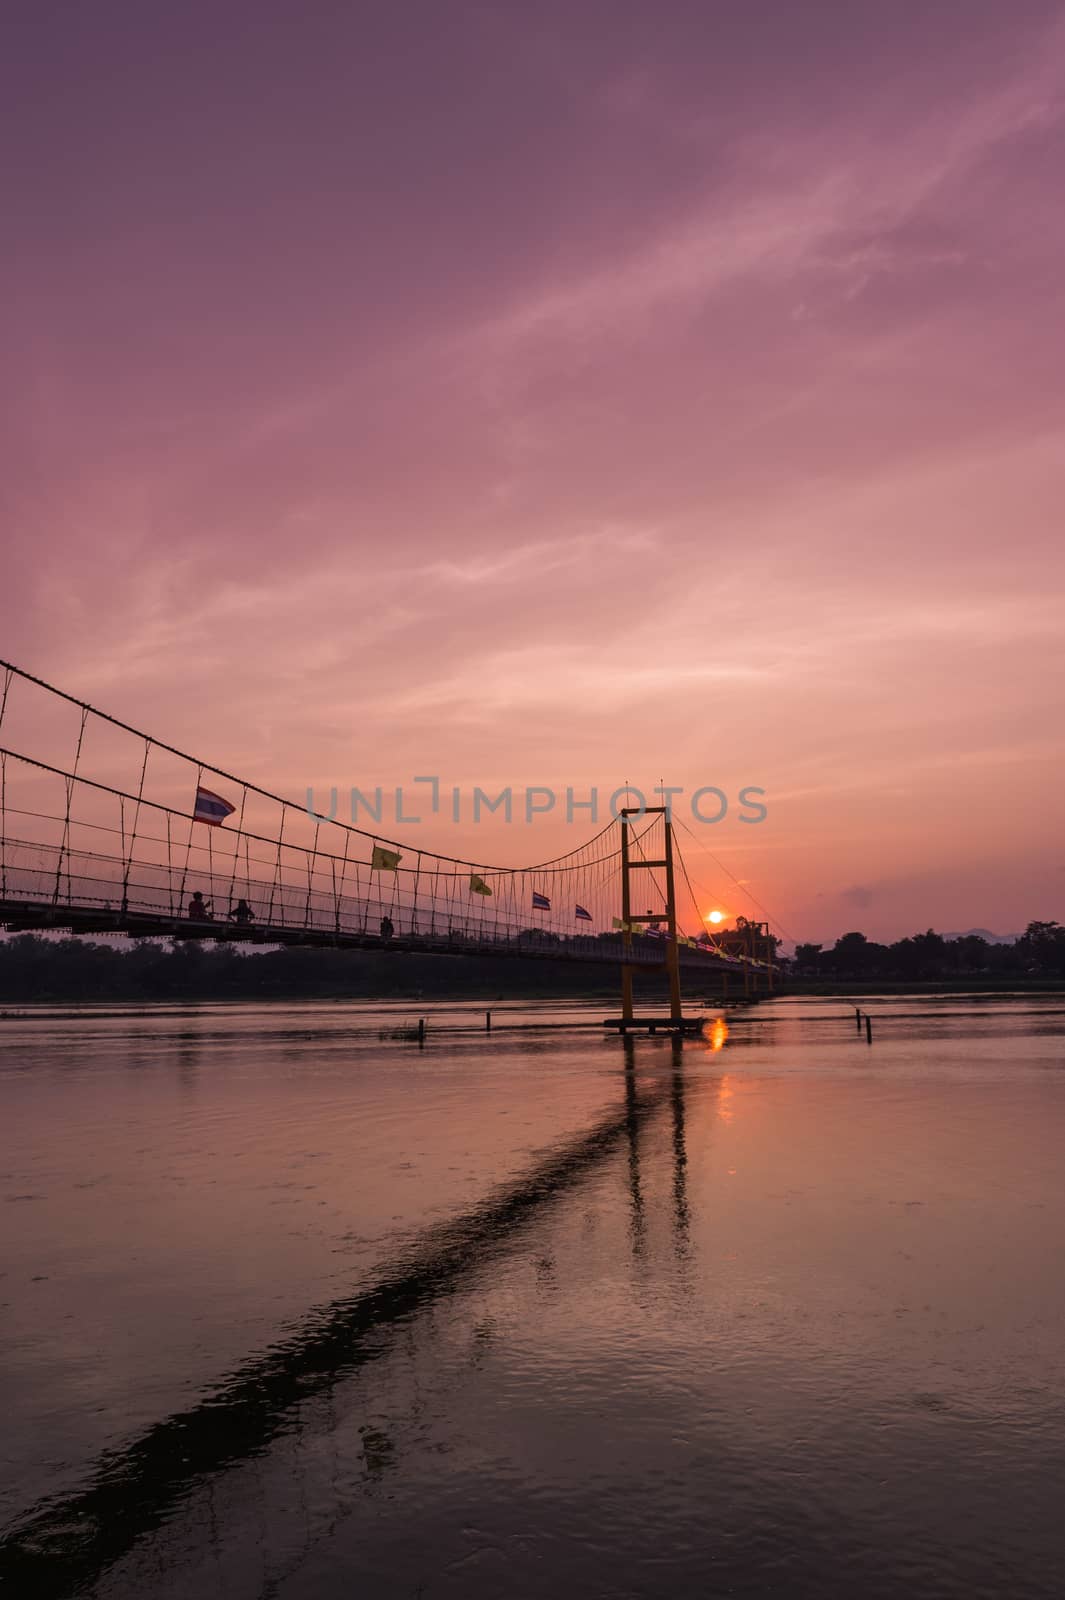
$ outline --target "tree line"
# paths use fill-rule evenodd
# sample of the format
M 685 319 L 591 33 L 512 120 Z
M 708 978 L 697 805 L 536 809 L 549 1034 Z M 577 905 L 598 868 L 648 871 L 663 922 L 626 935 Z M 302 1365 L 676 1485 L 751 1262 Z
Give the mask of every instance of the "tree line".
M 572 996 L 616 996 L 616 972 L 560 961 L 522 962 L 484 956 L 405 954 L 398 960 L 393 952 L 289 948 L 246 953 L 229 945 L 198 941 L 110 943 L 24 934 L 0 941 L 0 1005 L 34 1002 L 305 998 Z M 813 943 L 798 944 L 793 960 L 781 964 L 785 981 L 808 982 L 1016 982 L 1065 980 L 1065 928 L 1054 922 L 1033 922 L 1014 943 L 995 944 L 974 933 L 950 939 L 930 930 L 885 945 L 858 932 L 847 932 L 829 948 Z M 640 975 L 648 988 L 657 991 L 656 974 Z
M 844 933 L 830 949 L 814 943 L 797 944 L 792 970 L 799 978 L 875 979 L 889 981 L 938 981 L 979 978 L 1008 980 L 1065 978 L 1065 929 L 1055 921 L 1031 921 L 1022 936 L 1010 943 L 994 943 L 975 933 L 948 938 L 930 929 L 888 944 L 877 943 L 858 931 Z
M 286 948 L 245 953 L 225 944 L 188 940 L 168 944 L 147 939 L 124 945 L 71 937 L 59 939 L 23 934 L 0 941 L 0 1005 L 36 1002 L 81 1002 L 155 1000 L 243 1000 L 303 998 L 476 997 L 586 995 L 616 992 L 617 978 L 607 967 L 598 972 L 576 963 L 547 960 L 525 963 L 504 958 L 410 954 L 396 955 L 389 950 L 374 951 Z

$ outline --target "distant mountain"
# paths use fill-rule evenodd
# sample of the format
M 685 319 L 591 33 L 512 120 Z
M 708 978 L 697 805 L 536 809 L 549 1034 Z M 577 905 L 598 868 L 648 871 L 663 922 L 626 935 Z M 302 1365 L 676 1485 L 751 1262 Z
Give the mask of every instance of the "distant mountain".
M 984 928 L 976 928 L 958 932 L 946 932 L 941 936 L 947 940 L 953 940 L 965 937 L 976 936 L 981 938 L 990 944 L 1013 944 L 1022 936 L 1017 933 L 1011 933 L 1004 935 L 996 933 Z

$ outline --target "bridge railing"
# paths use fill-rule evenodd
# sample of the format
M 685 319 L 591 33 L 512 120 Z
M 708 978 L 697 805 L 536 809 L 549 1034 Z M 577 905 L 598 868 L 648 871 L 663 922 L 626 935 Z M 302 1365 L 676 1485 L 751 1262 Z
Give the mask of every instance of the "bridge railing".
M 190 876 L 183 867 L 5 836 L 0 881 L 0 916 L 21 924 L 38 921 L 63 926 L 63 912 L 96 913 L 96 927 L 203 937 L 244 937 L 272 943 L 293 934 L 317 936 L 315 942 L 381 942 L 380 908 L 387 903 L 394 939 L 429 947 L 461 947 L 613 962 L 620 958 L 620 935 L 602 932 L 564 937 L 545 930 L 510 925 L 501 919 L 467 920 L 426 898 L 395 903 L 328 892 L 305 883 L 244 876 L 234 887 L 231 871 L 213 872 L 205 868 Z M 214 915 L 212 922 L 190 918 L 188 910 L 189 885 L 194 881 Z M 634 940 L 633 958 L 646 965 L 661 961 L 661 949 L 650 936 Z M 700 952 L 685 952 L 686 964 L 717 965 Z M 243 899 L 249 920 L 240 923 L 227 915 Z
M 66 911 L 69 925 L 115 927 L 136 921 L 135 933 L 152 924 L 162 933 L 259 938 L 306 935 L 314 939 L 371 940 L 390 930 L 395 939 L 543 953 L 549 949 L 617 961 L 620 839 L 616 823 L 558 859 L 527 868 L 507 869 L 458 860 L 385 838 L 313 811 L 204 764 L 0 661 L 0 922 L 29 927 L 35 914 L 57 927 Z M 192 803 L 203 787 L 222 794 L 231 808 L 222 826 L 198 819 Z M 662 960 L 662 944 L 643 931 L 633 936 L 633 959 L 650 964 Z M 683 950 L 685 964 L 721 965 L 715 952 Z M 213 912 L 213 924 L 188 910 L 197 892 Z M 630 844 L 639 844 L 636 824 L 629 828 Z

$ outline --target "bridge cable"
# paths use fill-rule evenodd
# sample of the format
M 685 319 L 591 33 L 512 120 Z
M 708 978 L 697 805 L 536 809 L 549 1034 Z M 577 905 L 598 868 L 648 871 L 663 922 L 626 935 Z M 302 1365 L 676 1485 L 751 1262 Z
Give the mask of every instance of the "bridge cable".
M 191 855 L 194 821 L 191 815 L 189 815 L 185 855 L 179 892 L 179 905 L 178 910 L 179 916 L 185 907 L 185 898 L 188 869 Z M 197 769 L 197 791 L 199 788 L 203 772 L 202 764 Z
M 70 818 L 74 786 L 77 780 L 77 770 L 80 759 L 89 711 L 83 707 L 73 763 L 73 773 L 65 779 L 66 797 L 66 805 L 63 832 L 57 864 L 53 903 L 58 905 L 64 851 L 67 857 L 67 899 L 71 897 L 71 887 L 69 867 L 69 844 Z
M 246 786 L 242 785 L 241 799 L 236 830 L 237 838 L 233 854 L 233 866 L 228 893 L 228 898 L 232 909 L 236 878 L 239 859 L 239 841 L 243 834 L 243 824 L 247 794 Z
M 778 917 L 773 916 L 768 910 L 742 882 L 711 852 L 706 850 L 711 860 L 724 872 L 750 901 L 761 911 L 767 922 L 775 923 L 785 938 L 794 942 L 793 936 L 784 926 Z M 690 835 L 697 845 L 700 841 L 689 826 L 682 821 L 681 824 Z M 706 893 L 705 886 L 700 885 Z
M 122 892 L 122 911 L 124 915 L 127 909 L 129 881 L 133 855 L 136 845 L 137 830 L 146 777 L 146 772 L 150 748 L 150 740 L 146 739 L 144 743 L 144 752 L 134 813 L 129 852 L 124 869 Z M 122 803 L 122 820 L 124 826 L 124 803 Z
M 283 802 L 276 844 L 276 862 L 268 910 L 268 922 L 273 924 L 273 909 L 275 897 L 281 884 L 282 852 L 282 847 L 284 828 L 287 812 Z M 284 899 L 282 894 L 280 901 L 280 914 L 281 926 L 284 927 Z
M 6 751 L 0 758 L 0 894 L 6 899 L 7 888 L 6 867 L 7 858 L 6 853 Z M 15 673 L 11 667 L 5 667 L 2 694 L 0 698 L 0 729 L 2 727 L 7 705 L 10 687 Z
M 211 765 L 128 724 L 5 660 L 0 660 L 0 668 L 79 708 L 86 716 L 91 715 L 140 739 L 147 739 L 160 750 L 175 756 L 197 770 L 200 776 L 206 771 L 282 807 L 307 815 L 307 807 L 246 781 L 237 775 Z M 332 818 L 332 825 L 369 840 L 403 848 L 405 841 L 383 840 L 365 830 Z M 557 857 L 530 867 L 528 871 L 542 871 L 569 860 L 579 852 L 572 850 Z M 459 868 L 467 864 L 460 860 L 437 852 L 440 860 Z M 613 826 L 613 820 L 588 842 L 592 843 L 605 836 Z M 503 866 L 487 869 L 502 872 L 517 870 Z M 106 789 L 111 786 L 96 785 Z

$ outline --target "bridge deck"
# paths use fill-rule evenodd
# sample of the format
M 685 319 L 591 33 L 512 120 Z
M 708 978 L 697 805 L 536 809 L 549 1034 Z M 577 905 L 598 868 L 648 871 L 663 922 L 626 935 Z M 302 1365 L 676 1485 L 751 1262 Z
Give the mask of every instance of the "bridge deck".
M 452 931 L 451 935 L 402 933 L 386 940 L 378 935 L 341 928 L 260 923 L 240 924 L 229 921 L 197 921 L 160 914 L 9 899 L 0 901 L 0 925 L 12 932 L 38 931 L 204 941 L 246 945 L 326 948 L 508 958 L 617 966 L 623 957 L 621 936 L 559 938 L 522 936 L 487 938 Z M 636 937 L 626 959 L 650 971 L 664 968 L 660 943 Z M 711 954 L 685 948 L 680 952 L 683 967 L 710 975 L 731 970 Z
M 623 964 L 650 971 L 677 964 L 696 979 L 719 974 L 726 990 L 730 973 L 745 991 L 771 981 L 772 944 L 749 934 L 743 954 L 699 946 L 684 936 L 673 866 L 677 862 L 690 903 L 683 913 L 702 929 L 703 914 L 666 807 L 628 807 L 582 843 L 548 861 L 514 867 L 473 862 L 432 850 L 413 833 L 400 842 L 338 819 L 335 788 L 327 815 L 314 809 L 312 792 L 303 806 L 168 745 L 5 662 L 0 662 L 0 925 L 15 930 L 203 941 L 245 946 L 294 946 L 591 964 L 616 970 Z M 370 821 L 381 823 L 382 789 L 376 789 L 375 809 L 362 797 Z M 206 906 L 214 908 L 218 920 L 198 920 Z

